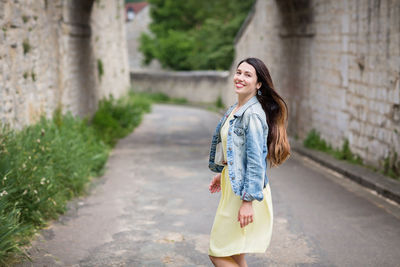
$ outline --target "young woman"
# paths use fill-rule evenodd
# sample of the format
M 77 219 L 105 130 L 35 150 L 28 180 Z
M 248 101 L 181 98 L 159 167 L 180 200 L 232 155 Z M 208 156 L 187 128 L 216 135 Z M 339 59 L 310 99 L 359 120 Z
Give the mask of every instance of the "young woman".
M 230 107 L 220 121 L 213 136 L 209 160 L 209 168 L 216 173 L 209 186 L 210 193 L 222 191 L 210 238 L 209 256 L 215 266 L 247 266 L 245 259 L 245 253 L 264 253 L 269 245 L 272 231 L 273 213 L 270 188 L 266 174 L 267 162 L 272 166 L 276 166 L 284 162 L 290 154 L 290 148 L 287 137 L 286 131 L 288 110 L 285 102 L 275 90 L 268 69 L 262 61 L 256 58 L 248 58 L 241 61 L 238 65 L 233 80 L 238 102 Z

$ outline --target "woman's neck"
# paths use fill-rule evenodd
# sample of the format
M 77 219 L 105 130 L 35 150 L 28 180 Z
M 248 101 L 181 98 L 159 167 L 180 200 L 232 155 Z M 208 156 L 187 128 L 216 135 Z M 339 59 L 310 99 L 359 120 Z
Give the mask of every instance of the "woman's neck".
M 254 96 L 256 95 L 254 94 L 250 94 L 246 95 L 238 95 L 238 103 L 236 107 L 236 111 L 237 110 L 241 107 Z

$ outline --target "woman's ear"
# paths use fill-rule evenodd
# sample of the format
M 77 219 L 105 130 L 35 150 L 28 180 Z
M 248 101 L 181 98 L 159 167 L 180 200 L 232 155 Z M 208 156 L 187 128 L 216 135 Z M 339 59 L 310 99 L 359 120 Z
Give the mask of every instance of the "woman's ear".
M 261 88 L 262 82 L 258 82 L 256 86 L 257 90 Z

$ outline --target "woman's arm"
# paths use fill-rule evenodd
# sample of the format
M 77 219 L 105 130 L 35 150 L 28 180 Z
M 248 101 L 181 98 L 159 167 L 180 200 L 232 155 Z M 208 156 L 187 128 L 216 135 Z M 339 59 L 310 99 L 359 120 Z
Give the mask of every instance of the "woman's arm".
M 246 201 L 244 199 L 238 213 L 238 220 L 240 223 L 240 227 L 242 228 L 249 224 L 253 222 L 253 217 L 254 213 L 253 212 L 252 201 Z
M 259 201 L 263 200 L 263 189 L 265 173 L 265 159 L 263 155 L 264 143 L 267 140 L 264 140 L 264 133 L 265 129 L 260 117 L 256 114 L 251 114 L 249 117 L 248 126 L 246 132 L 246 153 L 247 161 L 246 172 L 244 180 L 244 187 L 241 195 L 241 199 L 247 201 L 251 201 L 255 199 Z
M 219 191 L 221 190 L 221 186 L 220 182 L 221 178 L 221 173 L 219 173 L 215 175 L 210 183 L 209 188 L 210 193 L 220 192 Z

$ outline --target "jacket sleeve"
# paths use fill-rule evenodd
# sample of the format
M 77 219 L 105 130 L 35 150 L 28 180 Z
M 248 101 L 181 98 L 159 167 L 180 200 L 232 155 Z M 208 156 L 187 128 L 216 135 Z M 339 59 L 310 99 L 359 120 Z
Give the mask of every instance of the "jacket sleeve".
M 259 201 L 263 200 L 263 192 L 262 192 L 264 183 L 265 171 L 263 161 L 265 161 L 265 158 L 263 158 L 264 134 L 264 127 L 260 117 L 256 114 L 250 114 L 248 124 L 246 132 L 246 156 L 247 160 L 246 173 L 244 179 L 244 187 L 241 196 L 241 200 L 252 201 L 255 199 Z
M 212 139 L 209 156 L 209 162 L 208 166 L 210 170 L 214 172 L 221 173 L 224 167 L 215 163 L 215 157 L 217 144 L 219 140 L 218 141 L 219 130 L 221 125 L 222 119 L 221 119 L 217 126 L 214 134 Z

